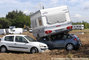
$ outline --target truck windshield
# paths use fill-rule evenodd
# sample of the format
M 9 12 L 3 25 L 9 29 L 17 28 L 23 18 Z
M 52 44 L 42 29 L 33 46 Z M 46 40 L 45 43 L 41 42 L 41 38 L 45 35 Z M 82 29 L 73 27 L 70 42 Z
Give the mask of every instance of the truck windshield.
M 28 36 L 25 36 L 25 38 L 32 42 L 35 41 L 37 41 L 32 38 Z
M 65 13 L 56 13 L 58 14 L 54 14 L 46 15 L 47 20 L 48 24 L 61 23 L 66 21 L 66 17 Z

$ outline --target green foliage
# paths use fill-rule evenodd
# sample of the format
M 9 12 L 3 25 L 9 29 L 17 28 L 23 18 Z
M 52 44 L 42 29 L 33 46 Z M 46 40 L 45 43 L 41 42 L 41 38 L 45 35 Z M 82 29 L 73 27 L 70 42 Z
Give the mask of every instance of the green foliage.
M 12 26 L 21 27 L 23 28 L 24 26 L 25 25 L 30 27 L 30 16 L 25 15 L 23 12 L 19 11 L 16 10 L 16 11 L 9 12 L 6 16 L 7 19 L 12 22 Z
M 0 18 L 0 28 L 6 28 L 10 26 L 11 24 L 11 23 L 8 19 L 4 18 Z
M 85 29 L 89 29 L 89 23 L 83 21 L 81 24 L 81 22 L 71 23 L 74 25 L 79 25 L 83 24 Z

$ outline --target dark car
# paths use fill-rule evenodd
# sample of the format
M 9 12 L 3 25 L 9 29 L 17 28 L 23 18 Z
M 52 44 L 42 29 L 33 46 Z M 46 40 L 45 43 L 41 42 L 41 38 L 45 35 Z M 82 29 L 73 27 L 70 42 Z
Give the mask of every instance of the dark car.
M 81 41 L 80 40 L 76 35 L 72 34 L 56 34 L 58 35 L 50 36 L 48 37 L 50 38 L 46 37 L 48 38 L 44 38 L 40 40 L 39 41 L 47 44 L 49 48 L 50 49 L 54 49 L 65 48 L 67 50 L 75 50 L 79 49 L 79 48 L 81 45 Z

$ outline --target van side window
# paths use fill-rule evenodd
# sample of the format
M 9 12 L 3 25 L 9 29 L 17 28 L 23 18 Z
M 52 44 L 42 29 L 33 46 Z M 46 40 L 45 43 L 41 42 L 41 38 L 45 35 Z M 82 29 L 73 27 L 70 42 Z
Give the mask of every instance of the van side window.
M 41 17 L 38 18 L 39 26 L 42 26 L 42 21 Z

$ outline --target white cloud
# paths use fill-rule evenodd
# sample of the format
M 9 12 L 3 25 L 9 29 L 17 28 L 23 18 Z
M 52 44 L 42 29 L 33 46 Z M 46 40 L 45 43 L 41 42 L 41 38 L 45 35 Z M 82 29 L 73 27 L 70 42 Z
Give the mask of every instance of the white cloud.
M 52 1 L 50 2 L 55 4 L 59 2 L 59 0 L 50 0 Z
M 3 3 L 1 4 L 6 3 L 17 3 L 19 1 L 17 0 L 9 0 L 11 1 L 7 0 L 0 0 L 0 3 Z
M 58 3 L 62 1 L 63 0 L 49 0 L 49 3 L 47 5 L 50 7 L 55 7 L 61 4 Z
M 74 17 L 79 18 L 83 17 L 79 14 L 75 14 Z
M 72 2 L 76 2 L 80 0 L 66 0 Z
M 42 4 L 42 6 L 43 4 L 45 8 L 49 8 L 56 7 L 62 5 L 66 5 L 64 4 L 68 5 L 71 16 L 74 21 L 76 20 L 77 22 L 77 20 L 80 21 L 82 20 L 80 19 L 89 21 L 89 19 L 85 16 L 89 16 L 88 11 L 89 13 L 89 0 L 23 0 L 26 2 L 22 2 L 22 0 L 0 0 L 0 10 L 1 8 L 0 13 L 0 17 L 4 16 L 9 12 L 13 10 L 20 10 L 24 12 L 25 14 L 29 14 L 30 12 L 34 12 L 40 9 L 40 6 L 39 8 L 40 4 L 39 6 L 37 4 L 41 2 Z
M 89 9 L 89 1 L 85 2 L 83 4 L 84 9 L 87 9 L 85 10 Z
M 6 13 L 7 15 L 9 11 L 10 12 L 14 10 L 18 10 L 25 11 L 26 15 L 28 13 L 24 10 L 30 10 L 31 11 L 32 6 L 33 8 L 33 4 L 29 1 L 23 2 L 19 0 L 0 0 L 0 10 L 1 8 L 0 13 L 1 14 L 0 17 L 5 17 L 6 15 Z
M 28 10 L 26 10 L 22 12 L 25 14 L 28 15 L 30 14 L 30 11 Z

